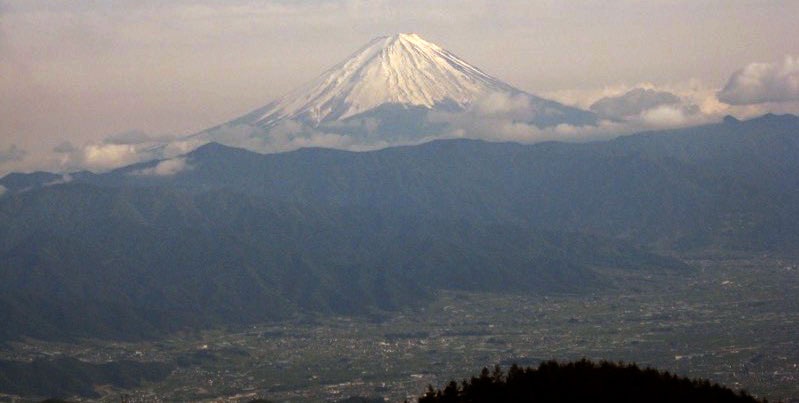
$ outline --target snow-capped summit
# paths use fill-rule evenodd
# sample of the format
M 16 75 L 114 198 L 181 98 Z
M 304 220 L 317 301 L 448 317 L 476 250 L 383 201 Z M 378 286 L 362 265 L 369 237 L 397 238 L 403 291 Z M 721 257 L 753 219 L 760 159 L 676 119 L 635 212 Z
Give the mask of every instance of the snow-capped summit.
M 489 119 L 507 121 L 510 126 L 529 125 L 544 128 L 565 124 L 576 126 L 596 124 L 596 114 L 571 107 L 521 91 L 484 72 L 450 52 L 416 34 L 410 33 L 375 38 L 348 58 L 328 70 L 311 82 L 268 104 L 234 120 L 191 136 L 192 142 L 213 141 L 263 152 L 282 151 L 311 146 L 365 149 L 412 143 L 442 137 L 496 135 L 493 131 L 497 124 L 484 124 L 484 113 L 490 113 Z
M 376 38 L 342 62 L 328 70 L 315 80 L 283 97 L 266 107 L 256 121 L 267 126 L 282 119 L 295 119 L 316 125 L 324 121 L 343 119 L 362 113 L 384 104 L 400 104 L 432 108 L 437 105 L 446 104 L 462 108 L 491 92 L 516 93 L 515 89 L 469 64 L 450 52 L 414 33 L 402 33 Z

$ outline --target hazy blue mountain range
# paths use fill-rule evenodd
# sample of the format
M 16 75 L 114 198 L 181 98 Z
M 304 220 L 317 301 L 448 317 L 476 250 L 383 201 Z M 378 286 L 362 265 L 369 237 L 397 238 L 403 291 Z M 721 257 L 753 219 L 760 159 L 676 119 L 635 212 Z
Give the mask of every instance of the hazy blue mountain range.
M 361 153 L 316 148 L 266 155 L 210 143 L 180 158 L 180 170 L 158 174 L 162 160 L 133 165 L 103 174 L 80 172 L 65 176 L 44 173 L 7 175 L 0 182 L 8 191 L 0 197 L 0 302 L 0 338 L 94 336 L 118 338 L 141 337 L 185 327 L 261 321 L 289 316 L 300 311 L 345 314 L 368 314 L 425 303 L 439 289 L 532 293 L 579 292 L 609 284 L 596 267 L 614 267 L 631 270 L 687 270 L 679 261 L 648 252 L 673 253 L 716 251 L 791 253 L 799 249 L 799 117 L 768 115 L 748 121 L 726 120 L 720 124 L 628 136 L 605 142 L 575 144 L 554 142 L 529 145 L 461 140 L 447 140 Z
M 161 176 L 136 174 L 155 168 L 159 161 L 133 165 L 100 175 L 85 172 L 71 174 L 72 182 L 109 187 L 164 187 L 194 194 L 216 190 L 239 192 L 278 203 L 299 204 L 448 219 L 464 219 L 562 231 L 581 232 L 628 240 L 668 250 L 716 247 L 750 250 L 791 250 L 799 238 L 799 232 L 795 231 L 799 164 L 797 150 L 799 139 L 799 118 L 792 115 L 769 115 L 743 122 L 731 118 L 722 123 L 684 129 L 653 132 L 621 137 L 611 141 L 578 144 L 552 142 L 529 145 L 461 140 L 440 140 L 416 146 L 389 148 L 371 152 L 351 152 L 328 149 L 303 149 L 293 152 L 264 155 L 211 143 L 184 156 L 185 169 L 174 175 Z M 0 180 L 12 195 L 62 180 L 60 175 L 39 173 L 31 174 L 11 174 Z
M 0 314 L 3 320 L 2 337 L 26 334 L 41 337 L 95 335 L 124 338 L 144 336 L 165 330 L 229 323 L 244 323 L 282 318 L 299 311 L 345 314 L 364 314 L 425 303 L 436 289 L 454 289 L 513 292 L 579 292 L 603 282 L 591 269 L 598 266 L 627 268 L 680 269 L 679 262 L 653 255 L 631 246 L 586 235 L 543 232 L 517 226 L 385 214 L 356 209 L 312 207 L 304 204 L 282 204 L 259 197 L 224 189 L 194 193 L 164 188 L 102 187 L 78 183 L 53 186 L 3 199 L 0 258 L 4 263 L 0 278 Z

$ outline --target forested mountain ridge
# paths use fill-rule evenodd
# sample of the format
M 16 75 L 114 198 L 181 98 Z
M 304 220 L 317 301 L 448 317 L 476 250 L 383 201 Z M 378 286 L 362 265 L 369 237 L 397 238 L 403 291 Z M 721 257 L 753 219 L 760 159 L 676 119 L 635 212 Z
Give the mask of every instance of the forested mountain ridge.
M 0 259 L 5 263 L 0 274 L 1 312 L 5 319 L 2 337 L 24 334 L 43 338 L 95 334 L 111 337 L 134 338 L 190 326 L 253 322 L 281 318 L 299 311 L 358 314 L 409 307 L 426 302 L 437 288 L 506 292 L 577 292 L 602 283 L 592 267 L 618 267 L 630 269 L 682 269 L 678 261 L 653 255 L 630 245 L 586 235 L 556 233 L 503 224 L 491 224 L 379 214 L 361 210 L 325 209 L 293 205 L 276 205 L 255 196 L 219 190 L 194 194 L 163 188 L 106 188 L 76 183 L 26 192 L 0 204 Z
M 594 269 L 606 266 L 630 270 L 685 270 L 685 264 L 646 251 L 678 253 L 713 250 L 794 254 L 799 247 L 799 117 L 768 115 L 745 122 L 731 120 L 701 127 L 634 135 L 603 142 L 576 144 L 554 142 L 528 145 L 455 139 L 361 153 L 322 149 L 305 149 L 287 153 L 264 155 L 211 143 L 183 156 L 184 169 L 169 175 L 149 175 L 161 161 L 138 164 L 102 174 L 79 172 L 65 178 L 50 174 L 12 174 L 0 180 L 8 190 L 0 198 L 0 318 L 5 324 L 1 336 L 137 338 L 187 327 L 253 322 L 287 317 L 300 312 L 366 314 L 424 304 L 439 289 L 525 293 L 578 292 L 604 287 L 608 282 Z
M 578 144 L 553 142 L 530 145 L 462 140 L 443 140 L 414 146 L 390 148 L 371 152 L 353 152 L 325 149 L 302 149 L 294 152 L 264 155 L 211 143 L 185 155 L 186 169 L 171 176 L 148 176 L 135 173 L 157 166 L 159 160 L 135 165 L 98 175 L 84 172 L 72 175 L 72 181 L 105 186 L 140 187 L 166 187 L 193 193 L 221 189 L 254 195 L 276 203 L 366 209 L 393 214 L 500 222 L 556 231 L 582 232 L 634 241 L 665 250 L 729 249 L 790 252 L 799 249 L 799 181 L 799 118 L 792 115 L 768 115 L 744 122 L 729 118 L 722 123 L 620 137 L 610 141 Z M 14 174 L 0 180 L 13 193 L 37 187 Z M 38 186 L 53 182 L 52 177 L 45 177 Z

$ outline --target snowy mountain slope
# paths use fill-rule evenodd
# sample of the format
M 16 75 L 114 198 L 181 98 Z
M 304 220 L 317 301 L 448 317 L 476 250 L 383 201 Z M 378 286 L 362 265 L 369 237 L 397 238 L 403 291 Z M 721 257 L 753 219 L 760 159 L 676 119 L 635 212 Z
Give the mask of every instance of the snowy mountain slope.
M 267 105 L 238 118 L 193 136 L 195 140 L 213 141 L 263 152 L 282 151 L 305 146 L 322 146 L 355 149 L 407 144 L 448 135 L 451 130 L 447 119 L 457 119 L 457 113 L 467 113 L 487 100 L 510 99 L 516 109 L 508 119 L 543 128 L 565 123 L 574 126 L 594 125 L 597 121 L 595 114 L 538 97 L 515 88 L 473 66 L 447 50 L 414 34 L 398 34 L 377 38 L 312 81 Z M 433 112 L 444 112 L 444 118 L 429 119 Z M 495 106 L 489 106 L 492 114 Z M 517 110 L 520 103 L 523 111 Z
M 264 111 L 256 122 L 267 125 L 284 118 L 303 120 L 315 124 L 325 121 L 344 119 L 367 111 L 384 104 L 398 104 L 420 106 L 431 108 L 441 104 L 447 104 L 463 108 L 491 92 L 516 93 L 521 92 L 483 72 L 444 49 L 423 39 L 416 34 L 399 34 L 376 38 L 345 61 L 335 66 L 310 83 L 281 98 Z

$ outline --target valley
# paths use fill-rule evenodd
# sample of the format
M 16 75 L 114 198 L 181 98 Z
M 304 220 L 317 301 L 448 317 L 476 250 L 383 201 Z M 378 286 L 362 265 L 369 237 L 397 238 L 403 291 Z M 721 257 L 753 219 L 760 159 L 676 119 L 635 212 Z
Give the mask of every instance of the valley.
M 327 317 L 320 315 L 299 315 L 287 321 L 174 334 L 164 338 L 141 342 L 113 342 L 86 340 L 77 343 L 15 342 L 2 349 L 0 360 L 30 361 L 37 358 L 67 356 L 94 363 L 121 360 L 170 363 L 175 368 L 163 381 L 128 390 L 99 388 L 103 401 L 249 400 L 260 397 L 276 401 L 335 401 L 354 396 L 386 398 L 393 402 L 417 396 L 430 384 L 436 386 L 477 373 L 482 366 L 536 365 L 543 359 L 569 360 L 583 358 L 631 361 L 688 376 L 705 378 L 773 400 L 799 397 L 799 343 L 794 337 L 799 331 L 799 260 L 763 256 L 690 259 L 691 273 L 622 271 L 606 274 L 616 282 L 608 289 L 578 295 L 556 294 L 530 296 L 441 291 L 430 305 L 383 316 Z

